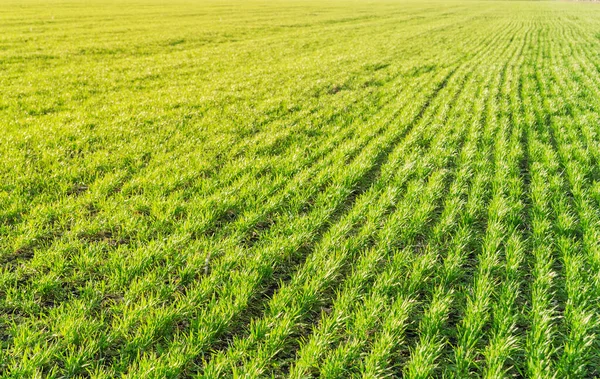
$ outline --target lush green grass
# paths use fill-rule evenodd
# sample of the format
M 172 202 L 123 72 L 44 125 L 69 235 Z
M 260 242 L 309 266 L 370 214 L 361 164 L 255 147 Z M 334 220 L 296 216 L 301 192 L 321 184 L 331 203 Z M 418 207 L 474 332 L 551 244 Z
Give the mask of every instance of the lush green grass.
M 0 378 L 89 377 L 99 378 L 228 377 L 476 377 L 587 378 L 600 376 L 600 5 L 591 3 L 376 0 L 111 1 L 0 0 Z

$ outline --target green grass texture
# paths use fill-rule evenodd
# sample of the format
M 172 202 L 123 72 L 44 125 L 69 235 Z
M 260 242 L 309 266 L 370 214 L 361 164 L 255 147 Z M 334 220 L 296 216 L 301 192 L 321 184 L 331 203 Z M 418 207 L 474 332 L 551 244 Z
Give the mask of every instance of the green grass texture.
M 0 378 L 592 378 L 600 376 L 600 3 L 558 1 L 396 0 L 0 0 Z

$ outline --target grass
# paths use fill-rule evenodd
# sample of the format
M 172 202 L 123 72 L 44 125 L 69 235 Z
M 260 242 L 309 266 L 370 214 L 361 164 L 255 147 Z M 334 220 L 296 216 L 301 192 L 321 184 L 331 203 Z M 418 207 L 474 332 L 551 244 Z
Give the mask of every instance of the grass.
M 600 376 L 600 102 L 600 9 L 595 3 L 534 1 L 270 1 L 128 1 L 1 0 L 0 26 L 0 378 L 340 377 L 384 378 L 475 377 L 587 378 Z

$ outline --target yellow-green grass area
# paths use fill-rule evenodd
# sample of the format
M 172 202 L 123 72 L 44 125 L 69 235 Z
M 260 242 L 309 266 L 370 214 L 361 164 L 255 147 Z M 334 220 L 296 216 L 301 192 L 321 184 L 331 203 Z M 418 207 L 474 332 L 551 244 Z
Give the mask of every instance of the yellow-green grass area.
M 0 378 L 316 378 L 431 378 L 590 378 L 600 376 L 600 4 L 582 2 L 357 0 L 106 1 L 0 0 Z

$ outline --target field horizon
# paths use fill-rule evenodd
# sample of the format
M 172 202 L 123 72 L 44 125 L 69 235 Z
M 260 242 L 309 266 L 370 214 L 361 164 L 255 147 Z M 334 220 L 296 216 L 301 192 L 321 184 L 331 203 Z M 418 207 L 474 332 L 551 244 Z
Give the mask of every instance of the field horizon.
M 350 378 L 507 378 L 594 378 L 600 374 L 600 4 L 567 1 L 259 0 L 114 1 L 0 0 L 0 377 L 5 378 Z

